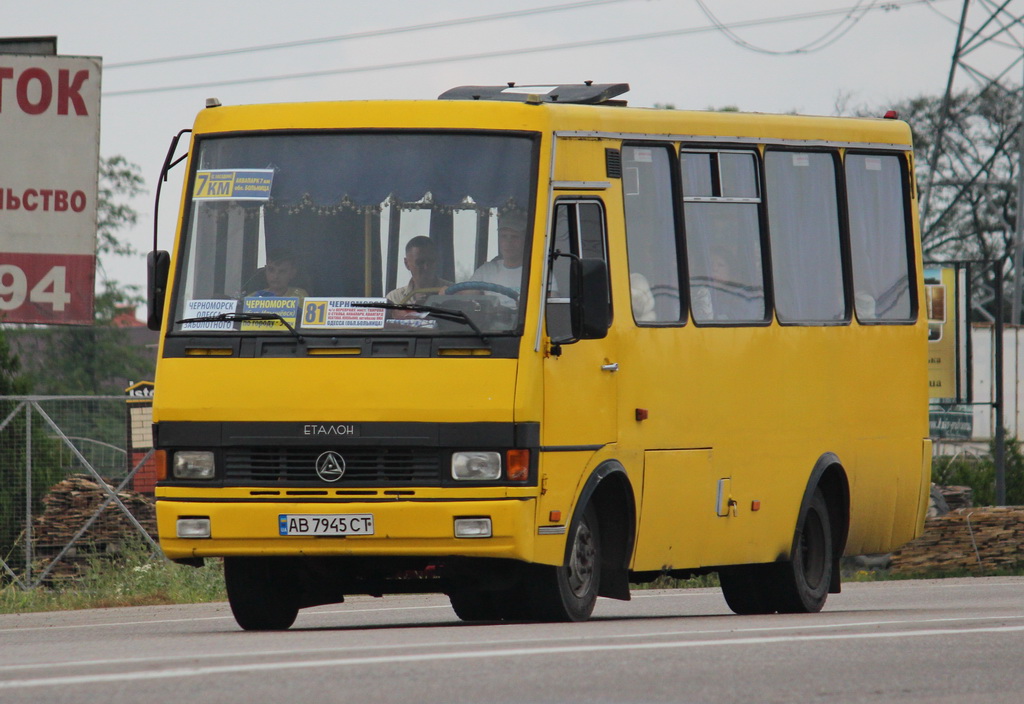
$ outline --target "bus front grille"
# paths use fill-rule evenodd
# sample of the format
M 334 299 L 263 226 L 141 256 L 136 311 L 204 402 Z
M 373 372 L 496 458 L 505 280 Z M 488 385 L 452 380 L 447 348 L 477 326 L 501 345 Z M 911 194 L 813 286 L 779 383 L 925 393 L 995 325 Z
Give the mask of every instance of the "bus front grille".
M 333 486 L 360 485 L 439 485 L 441 481 L 442 456 L 438 449 L 363 447 L 333 451 L 341 457 L 344 471 L 340 479 L 328 483 L 317 474 L 317 461 L 328 449 L 322 448 L 275 447 L 226 448 L 224 454 L 225 480 L 232 483 L 255 482 L 319 483 Z

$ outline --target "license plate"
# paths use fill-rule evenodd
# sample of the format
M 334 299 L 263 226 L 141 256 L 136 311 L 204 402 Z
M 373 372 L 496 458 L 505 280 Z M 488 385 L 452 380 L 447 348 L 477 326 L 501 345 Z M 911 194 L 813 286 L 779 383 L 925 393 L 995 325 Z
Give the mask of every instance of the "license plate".
M 327 536 L 374 535 L 374 522 L 372 514 L 280 514 L 279 519 L 279 535 L 284 536 Z

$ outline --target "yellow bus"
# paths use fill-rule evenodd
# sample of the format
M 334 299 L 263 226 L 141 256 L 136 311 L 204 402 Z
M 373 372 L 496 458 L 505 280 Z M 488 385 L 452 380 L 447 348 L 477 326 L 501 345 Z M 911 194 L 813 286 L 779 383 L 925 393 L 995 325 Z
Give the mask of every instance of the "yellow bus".
M 589 617 L 598 596 L 629 600 L 631 584 L 717 571 L 728 606 L 737 613 L 815 612 L 840 588 L 839 557 L 888 551 L 918 535 L 925 515 L 931 456 L 927 422 L 926 337 L 911 134 L 902 121 L 629 108 L 621 98 L 627 84 L 467 86 L 421 101 L 363 101 L 225 106 L 212 99 L 194 122 L 175 248 L 150 254 L 150 325 L 162 330 L 154 402 L 154 440 L 163 460 L 156 493 L 159 540 L 168 558 L 188 565 L 223 557 L 230 606 L 242 629 L 285 629 L 303 607 L 340 602 L 349 594 L 446 593 L 460 619 L 580 621 Z

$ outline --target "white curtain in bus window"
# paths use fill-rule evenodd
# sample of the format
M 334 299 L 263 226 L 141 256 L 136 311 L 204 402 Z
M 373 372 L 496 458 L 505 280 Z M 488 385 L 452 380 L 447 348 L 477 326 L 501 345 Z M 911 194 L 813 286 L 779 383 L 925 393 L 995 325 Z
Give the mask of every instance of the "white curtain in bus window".
M 625 204 L 627 246 L 634 314 L 634 319 L 639 323 L 678 322 L 681 316 L 678 263 L 674 222 L 670 159 L 668 149 L 656 146 L 626 146 L 622 148 L 623 171 L 623 193 Z
M 899 156 L 888 155 L 847 154 L 845 162 L 848 200 L 856 314 L 860 321 L 908 321 L 912 315 L 909 279 L 908 240 L 903 173 Z
M 843 287 L 835 164 L 833 154 L 821 152 L 767 151 L 765 158 L 766 183 L 773 278 L 776 311 L 779 321 L 789 323 L 825 323 L 845 320 L 846 316 Z
M 736 323 L 764 321 L 765 307 L 758 205 L 760 201 L 755 158 L 752 153 L 699 153 L 683 151 L 681 157 L 687 253 L 692 311 L 695 321 Z

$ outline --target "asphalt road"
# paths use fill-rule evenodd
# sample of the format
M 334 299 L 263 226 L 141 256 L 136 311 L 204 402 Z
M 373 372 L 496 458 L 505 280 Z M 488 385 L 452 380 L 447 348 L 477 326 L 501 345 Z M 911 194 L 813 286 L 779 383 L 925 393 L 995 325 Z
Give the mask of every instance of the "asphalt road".
M 1024 577 L 848 584 L 840 595 L 831 595 L 824 613 L 809 615 L 734 616 L 717 590 L 638 591 L 629 603 L 601 599 L 591 622 L 580 624 L 464 624 L 457 619 L 443 596 L 355 597 L 344 604 L 305 610 L 288 632 L 248 633 L 238 629 L 226 604 L 133 608 L 0 616 L 0 702 L 190 703 L 425 702 L 820 702 L 973 702 L 1019 704 L 1024 700 Z

